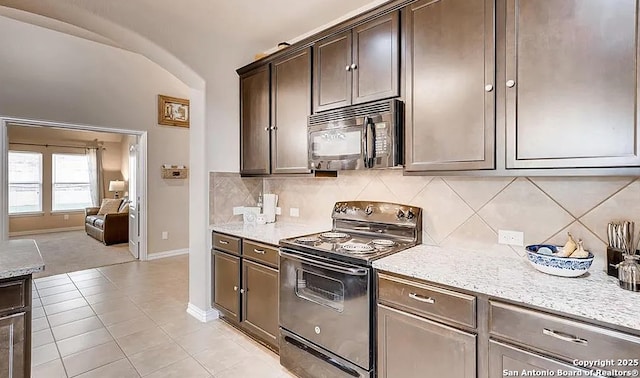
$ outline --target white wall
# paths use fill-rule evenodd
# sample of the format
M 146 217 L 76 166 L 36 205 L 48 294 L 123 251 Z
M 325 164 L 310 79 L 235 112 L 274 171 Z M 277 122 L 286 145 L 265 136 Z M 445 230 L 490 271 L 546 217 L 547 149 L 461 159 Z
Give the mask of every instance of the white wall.
M 189 189 L 187 180 L 162 180 L 159 167 L 164 163 L 189 165 L 189 129 L 157 125 L 157 94 L 189 98 L 190 89 L 165 70 L 138 54 L 9 19 L 0 16 L 0 116 L 53 121 L 143 131 L 148 132 L 148 253 L 188 248 Z M 169 231 L 169 240 L 161 240 L 161 231 Z

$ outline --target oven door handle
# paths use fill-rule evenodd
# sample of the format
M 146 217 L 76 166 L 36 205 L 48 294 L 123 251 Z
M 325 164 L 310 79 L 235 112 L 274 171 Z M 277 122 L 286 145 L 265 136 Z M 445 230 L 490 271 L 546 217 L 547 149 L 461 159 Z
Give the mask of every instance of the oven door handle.
M 368 269 L 362 268 L 350 268 L 331 264 L 316 260 L 280 251 L 279 252 L 279 256 L 286 258 L 296 261 L 303 262 L 313 266 L 317 266 L 333 271 L 345 274 L 356 276 L 365 276 L 369 273 Z

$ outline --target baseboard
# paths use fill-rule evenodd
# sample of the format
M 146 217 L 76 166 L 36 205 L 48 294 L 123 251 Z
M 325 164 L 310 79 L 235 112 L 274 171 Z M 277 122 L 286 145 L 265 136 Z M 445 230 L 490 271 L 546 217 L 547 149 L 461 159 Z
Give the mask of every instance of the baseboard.
M 179 249 L 166 251 L 155 253 L 148 253 L 147 256 L 147 260 L 152 260 L 170 257 L 181 255 L 190 253 L 189 252 L 189 248 L 184 248 L 186 249 Z
M 211 308 L 205 311 L 196 306 L 189 302 L 186 312 L 202 322 L 208 322 L 215 319 L 219 318 L 219 313 L 215 309 Z
M 75 227 L 55 228 L 49 229 L 33 230 L 14 232 L 9 232 L 9 237 L 30 235 L 41 234 L 54 233 L 72 231 L 84 230 L 84 226 L 73 226 Z

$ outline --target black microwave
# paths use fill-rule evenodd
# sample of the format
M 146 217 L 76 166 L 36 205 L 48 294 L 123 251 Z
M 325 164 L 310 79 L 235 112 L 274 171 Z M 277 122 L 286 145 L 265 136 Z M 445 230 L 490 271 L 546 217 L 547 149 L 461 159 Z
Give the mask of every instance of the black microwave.
M 403 145 L 404 105 L 402 101 L 394 99 L 353 106 L 324 112 L 308 116 L 308 144 L 309 168 L 318 171 L 354 170 L 396 167 L 403 164 Z

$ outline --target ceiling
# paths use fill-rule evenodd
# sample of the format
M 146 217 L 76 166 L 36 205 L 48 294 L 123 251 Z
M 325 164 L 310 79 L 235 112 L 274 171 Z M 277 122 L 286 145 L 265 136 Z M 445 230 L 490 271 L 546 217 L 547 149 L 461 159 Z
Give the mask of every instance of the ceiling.
M 192 0 L 179 2 L 163 0 L 0 0 L 0 6 L 15 9 L 2 11 L 3 15 L 86 38 L 127 48 L 127 41 L 115 39 L 98 30 L 98 21 L 104 21 L 132 31 L 164 49 L 188 65 L 206 79 L 208 70 L 207 65 L 215 64 L 215 59 L 243 52 L 236 58 L 239 65 L 250 62 L 254 54 L 275 47 L 280 41 L 287 41 L 325 25 L 387 1 L 385 0 L 306 0 L 302 1 L 280 0 L 258 0 L 240 1 L 218 0 Z M 67 23 L 81 28 L 67 27 L 14 10 L 20 10 Z M 95 34 L 89 34 L 80 29 L 85 29 Z

